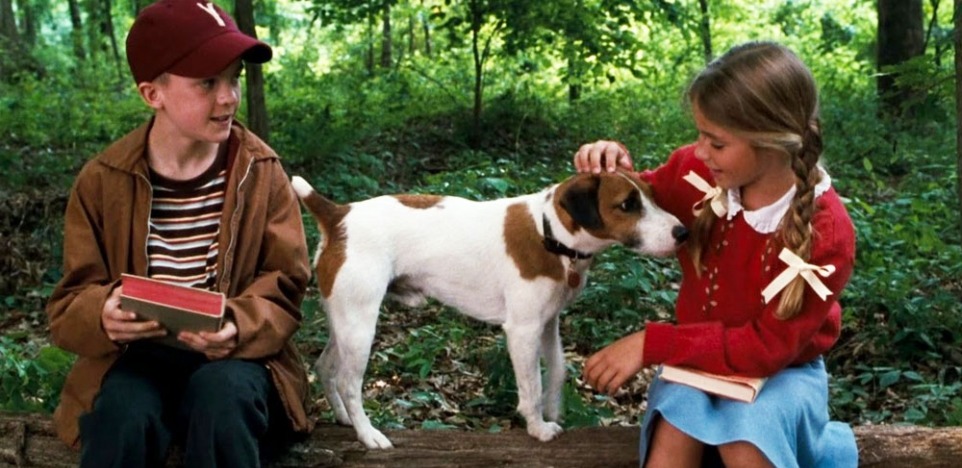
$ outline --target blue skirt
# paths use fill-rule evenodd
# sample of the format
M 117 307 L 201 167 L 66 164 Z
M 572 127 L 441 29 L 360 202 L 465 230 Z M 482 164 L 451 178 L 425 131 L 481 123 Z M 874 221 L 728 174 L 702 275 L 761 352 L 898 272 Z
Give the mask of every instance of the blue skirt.
M 642 424 L 640 447 L 640 461 L 644 464 L 655 424 L 659 416 L 688 435 L 708 445 L 715 446 L 737 441 L 747 441 L 756 446 L 774 466 L 781 468 L 800 467 L 856 467 L 858 462 L 856 441 L 851 428 L 844 423 L 829 421 L 827 375 L 822 357 L 805 364 L 788 368 L 769 378 L 754 403 L 745 403 L 710 395 L 688 386 L 663 381 L 659 378 L 660 368 L 649 388 L 648 405 Z

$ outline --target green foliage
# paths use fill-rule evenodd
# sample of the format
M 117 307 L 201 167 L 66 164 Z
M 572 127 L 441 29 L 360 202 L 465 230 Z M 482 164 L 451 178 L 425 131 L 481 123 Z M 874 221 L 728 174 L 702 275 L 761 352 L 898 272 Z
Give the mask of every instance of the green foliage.
M 85 67 L 76 69 L 49 70 L 43 78 L 29 74 L 20 75 L 15 83 L 10 83 L 0 80 L 0 130 L 5 137 L 0 142 L 0 163 L 5 169 L 0 175 L 0 186 L 10 189 L 52 185 L 68 186 L 84 161 L 96 154 L 109 142 L 128 132 L 148 118 L 149 112 L 135 95 L 129 82 L 117 87 L 112 70 Z
M 866 422 L 879 423 L 892 421 L 928 425 L 946 425 L 950 426 L 962 424 L 962 400 L 959 396 L 962 385 L 959 381 L 961 368 L 957 366 L 941 369 L 931 381 L 917 371 L 887 366 L 875 367 L 860 364 L 855 366 L 855 374 L 836 377 L 831 388 L 831 399 L 834 417 L 846 420 L 853 418 Z M 888 401 L 885 406 L 878 405 L 878 401 Z
M 602 425 L 605 421 L 609 420 L 615 416 L 613 410 L 597 404 L 602 397 L 584 398 L 575 385 L 569 382 L 564 385 L 563 392 L 563 403 L 564 407 L 563 416 L 564 428 L 586 427 L 590 427 Z
M 684 86 L 704 64 L 697 2 L 578 0 L 555 2 L 484 2 L 482 34 L 492 48 L 484 72 L 480 143 L 473 145 L 474 60 L 465 3 L 392 1 L 395 53 L 390 67 L 368 66 L 381 43 L 379 20 L 386 2 L 313 0 L 306 6 L 285 0 L 257 3 L 260 25 L 267 23 L 276 58 L 265 67 L 272 144 L 290 173 L 300 175 L 340 203 L 396 192 L 437 193 L 481 200 L 535 192 L 571 174 L 570 158 L 582 143 L 602 138 L 625 141 L 638 168 L 660 165 L 672 149 L 696 137 L 682 102 Z M 829 356 L 833 416 L 848 421 L 962 424 L 962 254 L 955 160 L 953 72 L 949 52 L 951 11 L 940 11 L 926 55 L 883 72 L 898 73 L 900 85 L 921 91 L 905 104 L 910 118 L 895 122 L 880 120 L 874 80 L 875 14 L 873 2 L 743 1 L 710 3 L 714 55 L 748 39 L 774 39 L 791 46 L 810 66 L 821 88 L 821 116 L 826 149 L 823 161 L 846 203 L 858 233 L 856 270 L 843 296 L 843 335 Z M 117 65 L 100 54 L 81 65 L 72 56 L 65 27 L 50 27 L 33 51 L 0 50 L 0 69 L 17 71 L 0 78 L 0 208 L 3 246 L 0 312 L 5 317 L 39 308 L 59 274 L 61 216 L 71 180 L 85 160 L 150 115 Z M 501 333 L 432 304 L 422 313 L 385 306 L 368 374 L 365 405 L 381 427 L 468 427 L 496 431 L 515 423 L 516 385 Z M 597 256 L 584 294 L 561 317 L 566 353 L 585 356 L 650 320 L 671 320 L 679 273 L 674 261 L 642 258 L 621 248 Z M 0 337 L 1 409 L 50 411 L 71 358 L 33 336 Z M 565 425 L 607 424 L 614 415 L 579 382 L 578 365 L 571 365 L 565 388 Z M 295 340 L 308 359 L 316 358 L 328 337 L 318 295 L 312 288 L 302 308 L 305 321 Z M 306 212 L 304 221 L 312 249 L 320 235 Z M 117 24 L 129 24 L 129 12 L 116 11 Z M 422 25 L 431 33 L 430 53 Z M 570 101 L 575 86 L 581 97 Z
M 648 320 L 668 320 L 677 294 L 674 286 L 680 278 L 677 269 L 672 266 L 670 261 L 641 257 L 624 249 L 616 248 L 601 254 L 592 268 L 588 277 L 589 285 L 564 316 L 563 322 L 572 332 L 564 334 L 568 343 L 584 353 L 590 353 L 630 332 L 635 331 Z
M 52 412 L 59 400 L 59 393 L 67 373 L 74 360 L 73 356 L 55 347 L 41 346 L 31 342 L 21 343 L 9 336 L 0 336 L 0 411 Z

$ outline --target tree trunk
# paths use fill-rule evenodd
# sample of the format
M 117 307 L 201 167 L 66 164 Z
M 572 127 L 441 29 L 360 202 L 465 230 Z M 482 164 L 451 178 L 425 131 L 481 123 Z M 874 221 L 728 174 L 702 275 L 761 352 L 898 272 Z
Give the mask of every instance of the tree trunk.
M 251 131 L 265 141 L 269 141 L 269 124 L 264 87 L 263 66 L 259 64 L 245 63 L 246 78 L 247 124 Z M 257 37 L 255 25 L 252 0 L 235 0 L 235 10 L 234 15 L 240 30 L 252 37 Z
M 4 63 L 0 61 L 0 80 L 7 80 L 16 71 L 22 67 L 19 62 L 23 55 L 19 51 L 21 47 L 19 35 L 16 22 L 13 11 L 12 0 L 0 0 L 0 45 L 4 50 L 9 51 L 11 60 L 6 61 L 10 65 L 4 68 Z
M 88 48 L 88 52 L 91 58 L 99 57 L 103 55 L 105 50 L 102 31 L 102 19 L 105 15 L 101 10 L 101 3 L 97 0 L 77 0 L 82 2 L 81 4 L 86 13 L 87 22 L 85 32 Z
M 568 97 L 569 103 L 575 103 L 581 98 L 583 73 L 579 52 L 575 45 L 571 44 L 569 39 L 568 52 L 567 51 L 568 59 Z
M 383 7 L 382 32 L 380 67 L 386 69 L 391 68 L 393 63 L 392 44 L 391 6 L 389 2 L 385 2 Z
M 481 142 L 481 121 L 483 98 L 483 70 L 484 62 L 480 47 L 480 37 L 483 15 L 481 11 L 481 7 L 477 0 L 471 0 L 470 3 L 472 52 L 473 56 L 474 72 L 472 127 L 469 135 L 468 142 L 470 147 L 476 149 L 480 148 Z
M 708 0 L 699 0 L 699 6 L 701 15 L 699 25 L 699 35 L 702 42 L 705 61 L 706 64 L 710 63 L 714 57 L 712 43 L 710 23 L 710 14 Z
M 27 49 L 32 49 L 36 46 L 38 37 L 37 12 L 38 7 L 35 2 L 28 0 L 17 0 L 18 7 L 21 17 L 20 28 L 22 31 L 22 42 Z
M 121 59 L 113 22 L 112 7 L 112 0 L 103 0 L 103 18 L 101 19 L 104 34 L 109 40 L 111 54 L 114 61 L 118 76 L 119 81 L 123 81 L 126 69 Z
M 955 0 L 955 13 L 954 17 L 955 29 L 955 142 L 955 171 L 956 175 L 955 180 L 955 188 L 959 196 L 959 232 L 962 233 L 962 0 Z
M 368 13 L 367 44 L 367 53 L 365 56 L 365 67 L 369 76 L 374 76 L 374 30 L 376 19 L 372 11 Z
M 432 52 L 430 25 L 427 15 L 425 14 L 420 17 L 423 29 L 424 39 L 424 47 L 425 55 L 429 57 L 431 56 Z M 422 7 L 423 5 L 423 0 L 422 1 Z
M 539 442 L 520 429 L 505 430 L 497 433 L 449 430 L 396 430 L 385 432 L 395 445 L 393 450 L 366 450 L 360 445 L 352 428 L 319 423 L 310 436 L 296 442 L 268 467 L 404 467 L 427 468 L 456 466 L 469 467 L 487 467 L 494 466 L 580 468 L 588 466 L 639 467 L 638 440 L 640 436 L 638 427 L 593 427 L 566 430 L 555 441 Z M 883 425 L 854 427 L 859 451 L 859 466 L 875 468 L 903 468 L 956 467 L 962 455 L 962 427 L 933 428 Z M 77 465 L 78 453 L 69 449 L 55 436 L 49 416 L 33 414 L 0 414 L 0 467 L 72 467 Z M 179 451 L 174 450 L 166 466 L 180 466 L 182 462 Z
M 78 0 L 68 0 L 69 13 L 72 27 L 71 35 L 74 55 L 81 61 L 86 60 L 86 54 L 83 41 L 83 24 L 81 18 Z
M 132 0 L 132 6 L 134 10 L 134 14 L 135 16 L 144 8 L 151 4 L 153 0 Z
M 877 58 L 879 74 L 877 80 L 877 92 L 881 103 L 880 111 L 883 116 L 899 117 L 906 110 L 904 104 L 917 99 L 917 90 L 901 88 L 896 83 L 897 75 L 889 71 L 888 67 L 903 63 L 923 53 L 924 36 L 922 0 L 878 0 Z
M 127 69 L 121 63 L 119 50 L 114 32 L 112 16 L 112 5 L 111 0 L 85 0 L 84 5 L 87 10 L 88 26 L 87 34 L 89 50 L 91 57 L 102 56 L 106 57 L 108 61 L 112 60 L 119 79 L 123 80 Z
M 0 38 L 5 39 L 10 44 L 19 44 L 19 35 L 13 9 L 12 0 L 0 0 Z
M 408 53 L 413 57 L 416 52 L 416 40 L 415 15 L 408 16 Z

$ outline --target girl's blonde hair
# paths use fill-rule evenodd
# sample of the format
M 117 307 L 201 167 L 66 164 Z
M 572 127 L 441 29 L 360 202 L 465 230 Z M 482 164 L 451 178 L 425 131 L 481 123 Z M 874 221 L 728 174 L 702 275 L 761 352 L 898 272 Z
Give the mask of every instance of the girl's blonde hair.
M 821 177 L 816 167 L 822 151 L 822 139 L 818 113 L 818 94 L 812 74 L 799 58 L 786 47 L 771 42 L 750 42 L 736 47 L 712 62 L 693 81 L 687 91 L 688 104 L 696 106 L 707 119 L 728 130 L 748 138 L 754 147 L 775 150 L 789 155 L 796 180 L 796 192 L 790 208 L 779 229 L 778 240 L 805 261 L 809 261 L 813 236 L 811 222 L 815 209 L 814 189 Z M 716 216 L 712 209 L 704 209 L 695 220 L 688 246 L 696 271 L 700 273 L 702 256 Z M 803 278 L 799 276 L 782 291 L 780 302 L 775 314 L 779 319 L 789 319 L 800 312 L 805 285 Z

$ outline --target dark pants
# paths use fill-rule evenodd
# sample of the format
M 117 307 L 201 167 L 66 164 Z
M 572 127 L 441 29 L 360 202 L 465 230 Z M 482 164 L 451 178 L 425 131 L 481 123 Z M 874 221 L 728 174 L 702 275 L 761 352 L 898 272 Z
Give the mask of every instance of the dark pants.
M 274 453 L 291 432 L 290 425 L 268 369 L 261 363 L 238 360 L 208 361 L 203 355 L 149 343 L 138 343 L 130 346 L 105 376 L 101 390 L 95 400 L 93 410 L 80 418 L 81 467 L 151 467 L 164 465 L 172 441 L 184 448 L 184 465 L 190 467 L 254 467 Z

